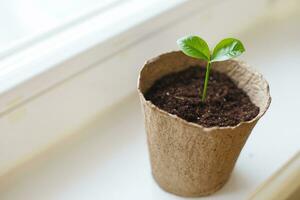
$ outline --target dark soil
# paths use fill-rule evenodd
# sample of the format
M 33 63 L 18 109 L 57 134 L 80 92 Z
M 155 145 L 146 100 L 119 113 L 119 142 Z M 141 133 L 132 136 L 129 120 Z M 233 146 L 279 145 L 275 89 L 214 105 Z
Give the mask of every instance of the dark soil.
M 205 127 L 210 127 L 217 126 L 221 127 L 228 126 L 234 126 L 243 121 L 248 121 L 254 118 L 259 112 L 259 108 L 253 104 L 247 94 L 243 90 L 238 88 L 232 80 L 227 75 L 211 70 L 208 84 L 207 95 L 205 102 L 200 101 L 204 82 L 205 68 L 196 66 L 195 66 L 183 71 L 165 76 L 159 80 L 149 89 L 145 95 L 145 98 L 161 109 L 178 116 L 190 122 L 193 122 L 201 125 Z

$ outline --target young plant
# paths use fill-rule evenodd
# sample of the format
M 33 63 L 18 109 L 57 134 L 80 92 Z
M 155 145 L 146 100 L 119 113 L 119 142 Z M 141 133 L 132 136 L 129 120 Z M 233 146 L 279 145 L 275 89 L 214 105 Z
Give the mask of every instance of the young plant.
M 187 55 L 194 58 L 201 59 L 205 60 L 207 62 L 206 69 L 205 78 L 202 95 L 201 99 L 203 103 L 206 97 L 209 75 L 211 67 L 211 63 L 220 61 L 224 61 L 229 59 L 234 58 L 242 54 L 245 50 L 244 46 L 239 40 L 232 38 L 227 38 L 220 41 L 215 47 L 211 54 L 207 43 L 201 38 L 197 36 L 186 36 L 177 40 L 177 43 L 182 52 Z

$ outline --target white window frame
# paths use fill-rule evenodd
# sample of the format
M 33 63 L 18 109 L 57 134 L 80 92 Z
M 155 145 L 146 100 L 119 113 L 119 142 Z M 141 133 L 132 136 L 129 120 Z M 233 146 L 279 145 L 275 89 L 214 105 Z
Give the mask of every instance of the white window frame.
M 6 57 L 0 61 L 0 115 L 10 109 L 51 87 L 60 82 L 90 67 L 96 63 L 98 63 L 129 45 L 139 40 L 150 32 L 139 25 L 149 19 L 173 7 L 187 3 L 187 0 L 174 0 L 164 3 L 158 0 L 143 1 L 131 0 L 114 6 L 105 12 L 101 12 L 97 15 L 94 14 L 90 16 L 80 20 L 80 23 L 73 23 L 73 27 L 69 23 L 59 29 L 64 31 L 56 31 L 56 34 L 53 33 L 45 36 L 39 41 L 33 41 L 32 45 L 26 44 L 24 48 L 16 49 L 16 53 Z M 48 73 L 47 81 L 31 83 L 35 87 L 25 87 L 31 82 L 37 81 L 38 77 Z M 153 26 L 160 27 L 170 22 L 166 18 Z M 13 98 L 17 92 L 21 97 L 18 101 Z M 53 74 L 51 79 L 49 71 Z M 139 34 L 132 34 L 137 31 Z M 71 64 L 76 62 L 76 66 Z

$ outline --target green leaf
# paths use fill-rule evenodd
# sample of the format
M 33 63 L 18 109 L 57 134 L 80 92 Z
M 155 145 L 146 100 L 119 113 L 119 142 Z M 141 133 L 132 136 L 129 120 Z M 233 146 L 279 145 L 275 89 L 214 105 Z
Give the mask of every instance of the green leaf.
M 209 48 L 207 44 L 204 40 L 197 36 L 187 36 L 177 40 L 177 44 L 183 53 L 191 57 L 197 58 L 199 59 L 203 59 L 207 61 L 211 60 L 210 59 L 210 53 Z
M 211 62 L 222 61 L 230 59 L 238 56 L 242 54 L 245 50 L 244 46 L 243 45 L 239 40 L 232 38 L 226 38 L 219 42 L 214 49 L 213 52 L 211 60 Z

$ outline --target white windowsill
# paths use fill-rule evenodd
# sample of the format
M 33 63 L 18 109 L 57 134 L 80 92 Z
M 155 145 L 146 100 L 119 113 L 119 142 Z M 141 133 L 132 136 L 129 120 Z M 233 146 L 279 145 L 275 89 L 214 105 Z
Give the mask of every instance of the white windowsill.
M 237 35 L 265 11 L 268 1 L 255 0 L 247 3 L 236 0 L 223 1 L 219 0 L 210 1 L 178 0 L 166 1 L 156 0 L 146 1 L 130 0 L 102 14 L 95 16 L 48 39 L 6 58 L 0 62 L 0 135 L 2 139 L 0 143 L 0 176 L 63 138 L 74 133 L 100 112 L 135 91 L 138 70 L 145 60 L 162 52 L 176 49 L 175 41 L 179 37 L 188 33 L 199 34 L 213 43 L 223 37 Z M 223 11 L 229 9 L 244 10 L 237 20 L 235 12 L 226 13 L 226 20 L 223 16 Z M 129 9 L 133 12 L 123 12 Z M 114 77 L 113 82 L 110 77 Z
M 70 40 L 70 47 L 64 50 L 69 54 L 56 55 L 64 51 L 54 48 L 49 50 L 53 55 L 45 53 L 46 60 L 40 60 L 36 62 L 24 62 L 24 66 L 29 63 L 33 70 L 42 65 L 42 70 L 23 81 L 7 89 L 0 97 L 0 103 L 5 100 L 9 101 L 0 117 L 0 200 L 21 200 L 25 197 L 30 200 L 103 199 L 182 199 L 161 190 L 151 177 L 146 142 L 140 107 L 136 93 L 132 94 L 135 89 L 138 70 L 145 60 L 162 52 L 177 48 L 174 42 L 178 37 L 189 32 L 199 34 L 210 41 L 214 42 L 225 36 L 231 35 L 236 36 L 244 42 L 247 49 L 244 59 L 264 74 L 271 87 L 272 103 L 269 110 L 256 126 L 241 153 L 229 182 L 217 193 L 204 199 L 246 199 L 264 181 L 300 150 L 299 141 L 298 113 L 300 109 L 298 92 L 299 86 L 300 60 L 297 54 L 300 50 L 299 41 L 299 0 L 267 1 L 252 1 L 229 0 L 210 4 L 205 11 L 201 5 L 207 1 L 185 1 L 174 7 L 170 7 L 155 17 L 148 19 L 117 35 L 111 40 L 122 47 L 117 53 L 102 51 L 114 50 L 105 39 L 97 44 L 97 31 L 82 40 Z M 240 11 L 238 20 L 236 18 L 237 12 L 223 15 L 224 10 L 232 9 Z M 82 47 L 81 43 L 85 47 L 76 53 L 72 46 Z M 137 35 L 141 37 L 137 40 L 130 40 Z M 266 15 L 262 18 L 256 18 L 262 14 Z M 52 47 L 61 44 L 53 43 Z M 196 22 L 202 26 L 195 26 Z M 110 77 L 115 77 L 113 82 Z

